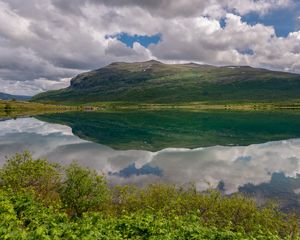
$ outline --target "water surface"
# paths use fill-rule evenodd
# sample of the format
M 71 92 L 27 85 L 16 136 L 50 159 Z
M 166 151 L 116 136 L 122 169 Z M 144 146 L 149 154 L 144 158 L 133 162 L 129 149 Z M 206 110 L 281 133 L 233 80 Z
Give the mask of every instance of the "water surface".
M 4 163 L 5 157 L 27 149 L 31 151 L 35 157 L 46 157 L 52 162 L 58 162 L 62 164 L 68 164 L 75 160 L 82 165 L 87 166 L 105 174 L 113 184 L 119 184 L 132 183 L 141 186 L 148 183 L 160 181 L 182 185 L 194 183 L 199 191 L 205 190 L 209 188 L 217 188 L 227 194 L 238 192 L 243 192 L 254 196 L 258 201 L 263 203 L 270 199 L 279 201 L 283 210 L 295 209 L 300 212 L 300 177 L 300 115 L 296 113 L 220 112 L 183 112 L 166 111 L 162 112 L 131 112 L 91 113 L 81 112 L 45 115 L 33 118 L 23 118 L 0 121 L 0 165 Z
M 71 112 L 60 114 L 54 114 L 44 115 L 36 118 L 42 121 L 66 125 L 71 127 L 74 135 L 76 135 L 83 139 L 88 140 L 109 146 L 115 149 L 132 149 L 156 151 L 171 147 L 174 148 L 195 148 L 219 145 L 225 146 L 232 145 L 248 145 L 252 144 L 278 140 L 282 140 L 300 137 L 300 113 L 288 112 L 270 112 L 266 113 L 260 112 L 238 112 L 224 111 L 196 112 L 172 111 L 140 111 L 138 112 Z

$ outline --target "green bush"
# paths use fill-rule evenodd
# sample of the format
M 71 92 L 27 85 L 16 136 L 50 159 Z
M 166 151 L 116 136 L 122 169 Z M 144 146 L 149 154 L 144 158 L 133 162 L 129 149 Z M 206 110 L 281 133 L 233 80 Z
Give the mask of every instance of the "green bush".
M 52 201 L 58 198 L 57 190 L 61 183 L 61 170 L 58 164 L 53 164 L 48 162 L 44 159 L 38 159 L 34 160 L 29 152 L 25 151 L 25 152 L 21 154 L 17 154 L 7 160 L 2 169 L 0 169 L 0 185 L 11 188 L 12 190 L 17 191 L 21 189 L 28 188 L 33 189 L 37 195 L 47 202 Z
M 89 212 L 85 213 L 79 218 L 69 218 L 67 214 L 51 207 L 46 207 L 34 198 L 34 194 L 25 191 L 21 191 L 16 194 L 8 190 L 0 190 L 0 239 L 87 239 L 105 239 L 109 240 L 114 239 L 159 239 L 163 240 L 174 239 L 196 239 L 223 240 L 246 239 L 277 240 L 282 239 L 277 235 L 266 232 L 262 232 L 254 234 L 249 234 L 242 232 L 236 232 L 229 229 L 219 229 L 215 227 L 207 227 L 200 224 L 199 216 L 192 214 L 170 218 L 166 218 L 163 213 L 159 212 L 154 213 L 146 211 L 138 213 L 125 214 L 119 217 L 113 216 L 103 216 L 103 214 L 96 212 Z M 286 239 L 292 239 L 287 237 Z
M 79 216 L 84 212 L 101 208 L 103 203 L 109 199 L 109 192 L 107 184 L 104 176 L 98 174 L 94 171 L 80 167 L 75 162 L 65 169 L 66 174 L 65 178 L 66 178 L 60 190 L 60 196 L 62 201 L 67 207 L 71 212 L 72 215 Z
M 124 186 L 108 187 L 105 178 L 94 171 L 81 167 L 74 163 L 64 169 L 41 159 L 34 160 L 29 153 L 25 152 L 10 158 L 0 171 L 0 239 L 160 239 L 262 239 L 276 240 L 283 239 L 299 239 L 299 218 L 295 215 L 282 213 L 273 205 L 258 207 L 255 201 L 241 195 L 224 196 L 214 190 L 199 194 L 194 187 L 179 188 L 174 185 L 160 184 L 153 184 L 143 188 L 139 188 L 128 185 Z
M 193 186 L 189 188 L 178 188 L 174 185 L 160 184 L 153 184 L 143 188 L 139 188 L 131 186 L 117 186 L 114 190 L 114 203 L 112 207 L 115 215 L 138 213 L 149 211 L 153 213 L 160 212 L 167 218 L 171 219 L 175 216 L 197 215 L 202 226 L 213 227 L 220 229 L 227 229 L 236 232 L 242 232 L 254 234 L 261 232 L 269 232 L 273 234 L 283 236 L 290 235 L 294 236 L 299 234 L 298 220 L 296 216 L 291 214 L 287 215 L 279 211 L 276 206 L 271 204 L 262 208 L 258 207 L 255 200 L 251 199 L 239 194 L 228 196 L 222 196 L 219 191 L 213 190 L 202 193 L 197 192 Z

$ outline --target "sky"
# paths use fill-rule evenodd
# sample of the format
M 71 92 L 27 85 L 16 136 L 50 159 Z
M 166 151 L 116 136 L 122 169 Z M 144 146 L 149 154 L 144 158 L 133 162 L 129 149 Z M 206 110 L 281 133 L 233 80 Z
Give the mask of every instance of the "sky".
M 300 73 L 300 0 L 150 0 L 17 0 L 0 0 L 0 91 L 12 94 L 33 95 L 43 91 L 62 88 L 68 86 L 70 79 L 79 73 L 102 67 L 112 62 L 119 61 L 133 62 L 154 59 L 167 63 L 179 63 L 192 62 L 216 65 L 246 65 L 282 71 Z

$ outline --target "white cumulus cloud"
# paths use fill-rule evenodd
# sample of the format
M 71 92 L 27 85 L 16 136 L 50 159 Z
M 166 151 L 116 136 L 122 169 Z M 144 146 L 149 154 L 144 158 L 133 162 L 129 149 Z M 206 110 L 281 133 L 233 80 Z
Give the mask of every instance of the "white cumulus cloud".
M 65 86 L 65 79 L 70 78 L 81 72 L 101 67 L 113 61 L 143 61 L 152 58 L 169 62 L 177 62 L 192 61 L 220 65 L 228 64 L 233 65 L 245 64 L 257 67 L 265 67 L 278 70 L 300 72 L 299 34 L 297 30 L 285 37 L 277 37 L 273 26 L 266 26 L 262 24 L 250 25 L 242 21 L 242 16 L 248 13 L 254 12 L 260 15 L 264 15 L 278 9 L 291 8 L 299 9 L 299 2 L 291 0 L 205 0 L 178 1 L 168 0 L 82 0 L 69 1 L 65 0 L 0 0 L 0 80 L 9 82 L 0 86 L 0 91 L 7 91 L 7 86 L 12 86 L 9 92 L 14 93 L 34 94 L 41 91 Z M 161 34 L 161 40 L 157 45 L 152 44 L 147 48 L 136 42 L 131 49 L 116 39 L 106 38 L 107 35 L 113 35 L 122 32 L 132 35 L 148 35 Z M 220 19 L 225 19 L 226 26 L 222 28 L 220 24 Z M 9 81 L 16 81 L 15 88 L 11 85 Z M 48 84 L 47 81 L 54 81 L 56 84 Z M 249 51 L 254 54 L 244 54 Z

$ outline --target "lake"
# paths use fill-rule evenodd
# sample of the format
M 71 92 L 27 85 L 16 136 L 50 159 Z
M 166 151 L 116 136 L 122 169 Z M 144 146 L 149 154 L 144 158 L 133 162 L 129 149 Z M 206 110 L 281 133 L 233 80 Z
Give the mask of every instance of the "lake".
M 196 112 L 174 111 L 128 111 L 126 112 L 72 112 L 52 114 L 14 119 L 3 119 L 0 123 L 0 166 L 5 162 L 6 157 L 26 149 L 32 152 L 35 157 L 46 157 L 49 161 L 68 164 L 75 160 L 82 165 L 95 169 L 100 172 L 104 173 L 112 184 L 125 184 L 129 183 L 141 186 L 154 182 L 163 182 L 175 184 L 182 186 L 193 183 L 200 192 L 213 187 L 227 194 L 241 192 L 256 198 L 259 203 L 264 203 L 271 199 L 279 202 L 282 210 L 286 211 L 294 209 L 300 213 L 300 112 L 240 112 L 220 111 Z

